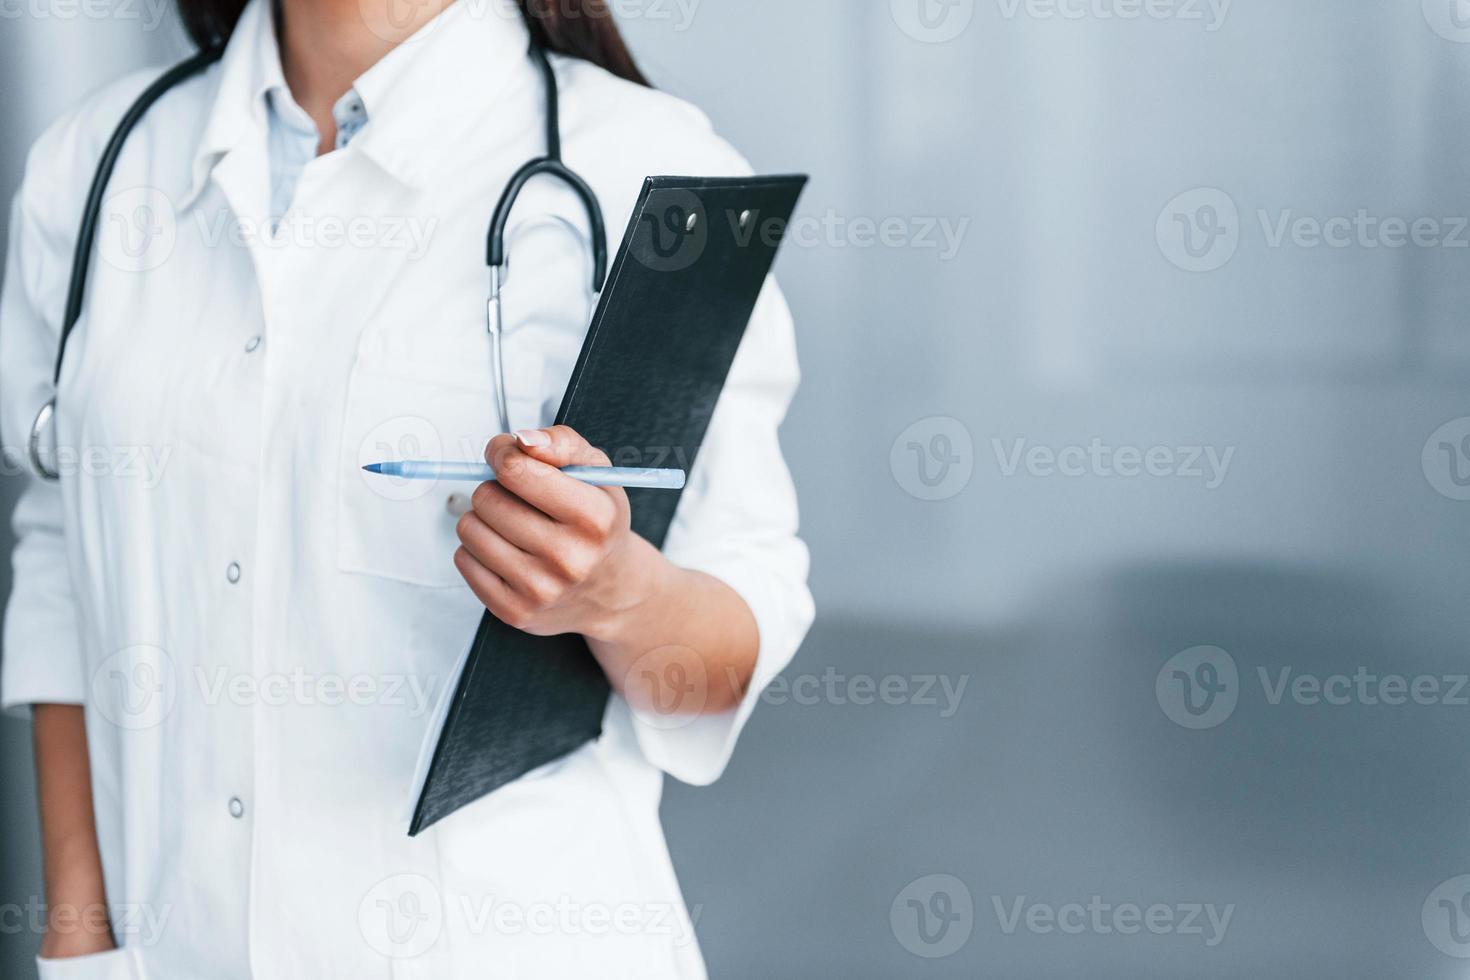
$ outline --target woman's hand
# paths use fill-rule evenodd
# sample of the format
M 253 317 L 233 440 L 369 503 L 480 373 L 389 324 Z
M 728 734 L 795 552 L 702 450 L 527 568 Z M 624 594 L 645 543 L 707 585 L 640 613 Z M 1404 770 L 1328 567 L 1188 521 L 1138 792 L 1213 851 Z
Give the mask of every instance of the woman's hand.
M 636 707 L 668 705 L 658 686 L 660 677 L 680 677 L 679 713 L 718 713 L 738 704 L 752 675 L 759 647 L 758 629 L 749 608 L 735 591 L 713 576 L 676 567 L 647 541 L 632 532 L 628 497 L 622 489 L 591 487 L 559 472 L 566 465 L 608 466 L 608 457 L 567 426 L 495 437 L 486 449 L 486 459 L 497 473 L 497 482 L 482 484 L 472 496 L 473 509 L 461 518 L 457 530 L 462 546 L 453 557 L 459 571 L 483 605 L 508 625 L 536 635 L 582 634 L 614 687 Z M 697 679 L 698 691 L 688 692 L 690 676 Z
M 499 482 L 482 484 L 472 496 L 473 509 L 461 518 L 457 529 L 462 546 L 454 557 L 460 573 L 486 607 L 507 624 L 538 636 L 580 633 L 590 638 L 610 638 L 617 630 L 618 620 L 659 587 L 665 561 L 630 530 L 631 514 L 623 489 L 592 487 L 560 473 L 559 468 L 575 465 L 608 466 L 610 460 L 569 427 L 560 426 L 547 430 L 531 430 L 495 438 L 486 449 L 486 459 L 495 470 Z

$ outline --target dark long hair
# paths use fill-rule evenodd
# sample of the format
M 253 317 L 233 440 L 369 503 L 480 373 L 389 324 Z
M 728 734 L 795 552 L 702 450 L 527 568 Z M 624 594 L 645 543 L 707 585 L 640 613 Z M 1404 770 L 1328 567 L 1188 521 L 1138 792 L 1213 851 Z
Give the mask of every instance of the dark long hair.
M 535 43 L 546 49 L 589 61 L 625 79 L 644 85 L 648 84 L 629 51 L 605 0 L 516 0 Z M 230 38 L 247 0 L 176 0 L 184 27 L 192 40 L 202 48 L 222 45 Z

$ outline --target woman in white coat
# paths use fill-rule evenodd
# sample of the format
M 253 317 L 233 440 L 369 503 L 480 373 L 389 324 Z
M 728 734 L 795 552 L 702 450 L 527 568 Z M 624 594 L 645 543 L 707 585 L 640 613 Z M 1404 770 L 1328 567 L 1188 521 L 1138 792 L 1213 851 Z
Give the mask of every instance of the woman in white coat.
M 543 93 L 530 42 L 550 51 L 561 95 L 564 158 L 591 184 L 617 234 L 646 174 L 732 175 L 748 170 L 696 109 L 646 86 L 601 2 L 324 0 L 180 0 L 184 21 L 200 45 L 228 44 L 220 62 L 164 95 L 129 138 L 109 187 L 85 307 L 59 383 L 57 484 L 31 479 L 17 508 L 13 590 L 4 630 L 3 703 L 33 715 L 49 916 L 39 967 L 46 978 L 700 977 L 704 969 L 657 819 L 662 774 L 701 784 L 718 777 L 762 688 L 790 659 L 812 619 L 793 491 L 776 434 L 798 380 L 791 320 L 773 284 L 762 294 L 662 553 L 631 532 L 626 494 L 578 484 L 555 469 L 607 460 L 572 430 L 549 427 L 588 323 L 586 219 L 576 198 L 554 182 L 532 182 L 510 222 L 516 266 L 505 290 L 506 393 L 514 434 L 486 432 L 487 407 L 496 403 L 484 327 L 483 235 L 489 209 L 514 171 L 544 149 Z M 404 821 L 421 744 L 456 659 L 485 609 L 531 634 L 583 633 L 615 690 L 600 739 L 408 838 Z M 35 407 L 46 399 L 82 204 L 103 145 L 156 70 L 113 83 L 49 129 L 34 146 L 13 212 L 0 322 L 0 376 L 6 444 L 23 447 Z M 411 444 L 425 457 L 483 453 L 505 478 L 458 500 L 445 488 L 386 491 L 359 468 L 378 448 Z M 643 702 L 629 675 L 675 666 L 706 681 L 675 717 Z

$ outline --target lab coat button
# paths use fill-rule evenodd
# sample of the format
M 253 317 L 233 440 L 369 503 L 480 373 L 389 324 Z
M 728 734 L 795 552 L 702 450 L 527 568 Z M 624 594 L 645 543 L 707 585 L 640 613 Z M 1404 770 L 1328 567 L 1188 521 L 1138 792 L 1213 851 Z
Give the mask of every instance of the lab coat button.
M 229 801 L 228 806 L 230 815 L 237 819 L 242 818 L 244 813 L 244 805 L 242 800 L 237 797 L 232 797 Z
M 251 337 L 244 346 L 245 353 L 252 353 L 259 348 L 262 341 L 262 338 L 258 335 Z
M 231 562 L 227 567 L 226 573 L 228 581 L 232 584 L 238 583 L 241 577 L 241 566 L 236 562 Z

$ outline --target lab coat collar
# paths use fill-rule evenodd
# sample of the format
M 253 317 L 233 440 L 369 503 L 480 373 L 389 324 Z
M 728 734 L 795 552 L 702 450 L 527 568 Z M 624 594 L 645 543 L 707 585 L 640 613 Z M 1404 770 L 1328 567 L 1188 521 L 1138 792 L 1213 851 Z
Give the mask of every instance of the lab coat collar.
M 530 36 L 515 0 L 458 0 L 360 76 L 354 84 L 367 110 L 368 123 L 348 148 L 362 153 L 406 187 L 422 187 L 438 147 L 480 124 L 514 71 L 528 69 Z M 200 198 L 217 164 L 254 132 L 263 132 L 266 123 L 264 94 L 284 81 L 270 0 L 249 0 L 222 57 L 215 99 L 194 156 L 190 187 L 179 208 L 188 208 Z
M 528 55 L 530 35 L 515 0 L 458 0 L 361 76 L 355 84 L 367 110 L 368 123 L 351 144 L 408 187 L 422 188 L 443 150 L 461 143 L 467 135 L 488 126 L 499 96 L 515 73 L 533 71 Z M 496 128 L 505 129 L 503 118 Z
M 261 67 L 268 60 L 261 48 L 266 43 L 274 55 L 275 44 L 268 0 L 251 0 L 244 9 L 221 59 L 219 79 L 213 103 L 194 155 L 189 189 L 178 205 L 180 211 L 189 208 L 200 198 L 218 161 L 242 142 L 252 124 L 252 114 L 256 111 L 253 96 L 266 92 L 272 81 Z M 264 125 L 263 113 L 254 123 Z M 274 59 L 279 73 L 279 56 Z

